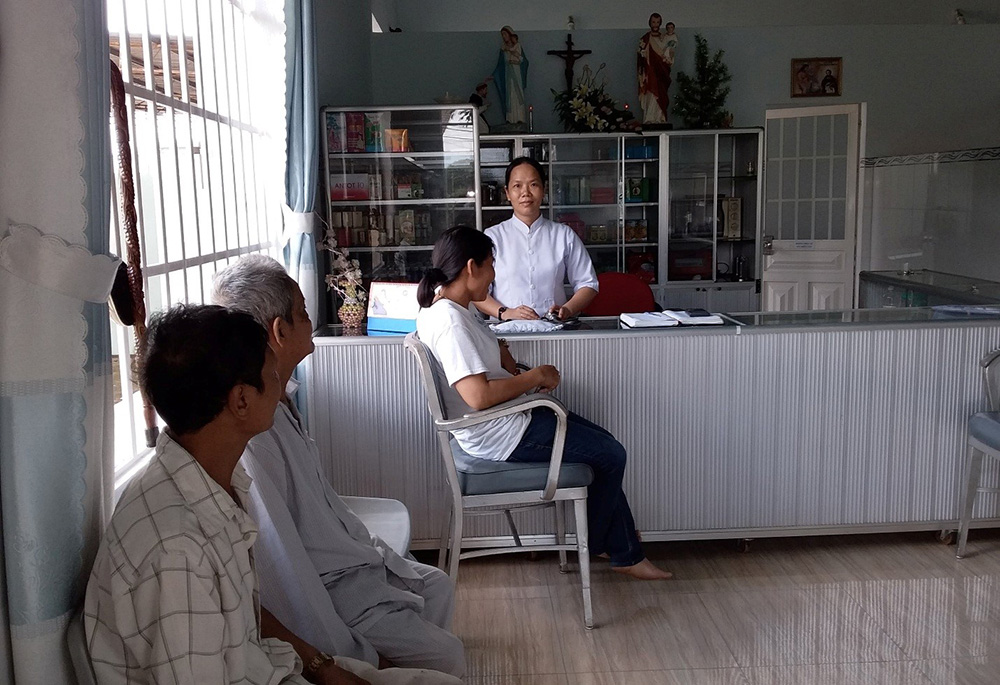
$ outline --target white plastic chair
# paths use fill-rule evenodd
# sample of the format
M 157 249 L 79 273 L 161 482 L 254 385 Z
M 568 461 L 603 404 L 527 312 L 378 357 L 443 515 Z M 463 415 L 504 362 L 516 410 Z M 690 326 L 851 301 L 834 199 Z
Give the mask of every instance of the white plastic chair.
M 398 500 L 385 498 L 346 496 L 341 495 L 341 499 L 364 524 L 370 533 L 377 536 L 399 555 L 405 558 L 408 554 L 411 537 L 411 520 L 406 506 Z
M 1000 493 L 1000 488 L 988 488 L 980 486 L 982 467 L 984 456 L 1000 461 L 1000 350 L 995 350 L 980 360 L 990 411 L 977 413 L 970 417 L 968 431 L 969 456 L 964 469 L 963 489 L 961 495 L 958 543 L 956 553 L 957 558 L 962 559 L 965 555 L 968 533 L 976 498 L 979 492 Z
M 578 553 L 582 587 L 585 625 L 589 630 L 594 625 L 591 599 L 586 497 L 588 486 L 593 479 L 593 473 L 589 466 L 582 464 L 561 464 L 567 427 L 567 411 L 560 402 L 547 395 L 526 395 L 488 409 L 453 418 L 446 415 L 438 383 L 441 376 L 435 369 L 436 361 L 414 332 L 405 337 L 404 346 L 415 356 L 426 394 L 448 480 L 451 501 L 447 521 L 442 532 L 439 567 L 448 569 L 449 575 L 457 581 L 459 560 L 481 556 L 526 551 L 559 551 L 561 572 L 566 572 L 566 551 L 575 549 Z M 557 425 L 551 460 L 548 464 L 489 461 L 472 457 L 463 452 L 450 437 L 450 431 L 475 425 L 537 407 L 548 408 L 556 414 Z M 505 514 L 513 534 L 514 546 L 494 547 L 461 552 L 464 515 L 494 515 Z M 555 507 L 556 521 L 556 544 L 523 544 L 514 525 L 510 510 L 539 507 Z M 566 544 L 564 503 L 573 502 L 576 527 L 577 545 Z

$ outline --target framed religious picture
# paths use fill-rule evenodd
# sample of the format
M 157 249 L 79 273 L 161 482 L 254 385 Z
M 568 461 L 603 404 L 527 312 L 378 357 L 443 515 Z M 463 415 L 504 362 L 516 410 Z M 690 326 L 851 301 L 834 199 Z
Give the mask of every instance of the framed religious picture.
M 791 97 L 809 97 L 840 96 L 842 92 L 842 57 L 819 57 L 817 58 L 800 58 L 791 60 Z

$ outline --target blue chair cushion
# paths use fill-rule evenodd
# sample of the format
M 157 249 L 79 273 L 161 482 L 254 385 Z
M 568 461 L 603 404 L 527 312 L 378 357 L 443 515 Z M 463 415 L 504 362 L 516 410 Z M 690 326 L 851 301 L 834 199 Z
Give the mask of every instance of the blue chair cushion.
M 969 436 L 975 438 L 981 442 L 1000 451 L 1000 412 L 982 412 L 972 416 L 969 421 Z
M 460 488 L 463 495 L 476 495 L 541 490 L 545 488 L 549 467 L 548 463 L 530 463 L 486 460 L 470 456 L 459 447 L 453 438 L 450 442 L 459 480 Z M 558 484 L 559 488 L 588 486 L 593 481 L 593 471 L 589 465 L 563 463 L 560 468 Z

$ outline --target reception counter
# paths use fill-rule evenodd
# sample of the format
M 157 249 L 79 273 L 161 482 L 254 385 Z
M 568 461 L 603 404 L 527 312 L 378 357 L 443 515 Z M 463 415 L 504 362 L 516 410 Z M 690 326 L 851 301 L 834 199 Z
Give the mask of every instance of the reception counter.
M 645 541 L 955 528 L 967 416 L 986 407 L 978 359 L 1000 345 L 1000 309 L 909 308 L 855 311 L 729 315 L 724 326 L 620 330 L 616 319 L 585 319 L 577 330 L 507 336 L 515 357 L 529 364 L 553 363 L 561 370 L 562 384 L 554 394 L 572 410 L 610 429 L 629 451 L 625 488 Z M 349 336 L 333 326 L 316 333 L 316 351 L 307 362 L 306 389 L 308 426 L 325 458 L 326 474 L 342 494 L 394 497 L 403 501 L 412 512 L 414 548 L 436 546 L 444 516 L 444 471 L 414 362 L 403 348 L 402 337 Z M 467 529 L 469 546 L 507 534 L 500 518 L 496 522 L 471 520 Z M 993 524 L 999 510 L 996 495 L 984 495 L 977 504 L 978 525 Z M 538 514 L 522 514 L 526 534 L 542 531 Z

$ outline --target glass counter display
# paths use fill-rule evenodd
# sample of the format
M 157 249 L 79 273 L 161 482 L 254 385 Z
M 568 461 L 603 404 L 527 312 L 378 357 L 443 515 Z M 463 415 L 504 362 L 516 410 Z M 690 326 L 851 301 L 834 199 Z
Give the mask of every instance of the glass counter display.
M 930 307 L 842 310 L 795 312 L 762 312 L 730 314 L 729 317 L 744 326 L 757 327 L 767 327 L 854 324 L 881 324 L 939 322 L 985 319 L 1000 319 L 1000 306 L 937 305 Z
M 859 275 L 860 292 L 859 303 L 862 308 L 904 308 L 951 304 L 1000 304 L 1000 282 L 928 270 L 896 271 L 862 271 Z

